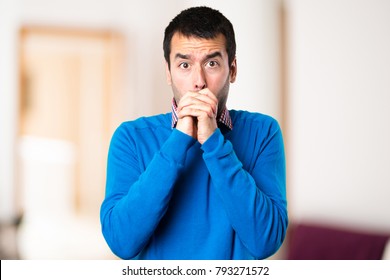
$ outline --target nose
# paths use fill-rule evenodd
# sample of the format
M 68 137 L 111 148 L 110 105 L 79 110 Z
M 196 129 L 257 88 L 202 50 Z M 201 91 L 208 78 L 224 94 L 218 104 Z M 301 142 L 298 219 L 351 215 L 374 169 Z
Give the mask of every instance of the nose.
M 201 90 L 207 87 L 206 83 L 206 79 L 204 71 L 202 68 L 203 67 L 200 67 L 194 71 L 193 83 L 194 85 L 194 90 L 197 91 Z

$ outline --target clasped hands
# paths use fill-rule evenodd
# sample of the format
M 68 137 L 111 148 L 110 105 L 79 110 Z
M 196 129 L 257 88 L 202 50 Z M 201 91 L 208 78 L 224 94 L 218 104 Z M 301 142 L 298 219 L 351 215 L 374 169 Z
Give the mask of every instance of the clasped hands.
M 218 101 L 214 94 L 207 88 L 206 88 L 196 92 L 188 92 L 181 98 L 177 107 L 178 119 L 176 129 L 198 140 L 198 142 L 202 144 L 213 134 L 217 127 L 217 121 L 216 121 L 218 110 Z

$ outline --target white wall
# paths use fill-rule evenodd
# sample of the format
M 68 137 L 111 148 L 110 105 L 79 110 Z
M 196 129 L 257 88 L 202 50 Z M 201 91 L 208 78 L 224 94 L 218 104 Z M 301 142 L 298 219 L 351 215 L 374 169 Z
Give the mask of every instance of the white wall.
M 14 218 L 14 214 L 16 210 L 15 201 L 15 171 L 14 173 L 15 160 L 14 155 L 15 151 L 16 117 L 17 100 L 18 80 L 16 74 L 18 70 L 17 63 L 17 37 L 18 15 L 19 6 L 17 1 L 8 1 L 0 0 L 0 156 L 0 222 L 9 222 Z
M 306 219 L 358 227 L 390 231 L 390 109 L 390 0 L 289 0 L 287 4 L 289 40 L 289 81 L 288 145 L 289 195 L 290 215 L 297 220 Z

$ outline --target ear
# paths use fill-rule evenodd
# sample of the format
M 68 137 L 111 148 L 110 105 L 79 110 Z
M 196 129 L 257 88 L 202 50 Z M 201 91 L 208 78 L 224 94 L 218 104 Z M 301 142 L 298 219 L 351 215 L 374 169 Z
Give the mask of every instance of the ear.
M 236 56 L 230 66 L 230 83 L 234 83 L 236 79 L 237 71 L 237 63 Z
M 167 83 L 168 85 L 172 85 L 172 79 L 168 63 L 165 60 L 165 63 L 166 77 Z

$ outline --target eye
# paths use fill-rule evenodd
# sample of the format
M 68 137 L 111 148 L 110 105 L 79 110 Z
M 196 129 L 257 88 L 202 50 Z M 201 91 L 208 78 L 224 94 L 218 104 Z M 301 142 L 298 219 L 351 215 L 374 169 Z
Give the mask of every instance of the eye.
M 209 61 L 207 64 L 208 67 L 213 68 L 217 67 L 219 65 L 217 61 Z
M 188 69 L 189 67 L 189 63 L 185 62 L 183 62 L 178 66 L 183 69 Z

